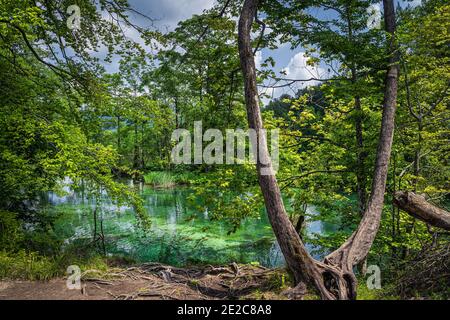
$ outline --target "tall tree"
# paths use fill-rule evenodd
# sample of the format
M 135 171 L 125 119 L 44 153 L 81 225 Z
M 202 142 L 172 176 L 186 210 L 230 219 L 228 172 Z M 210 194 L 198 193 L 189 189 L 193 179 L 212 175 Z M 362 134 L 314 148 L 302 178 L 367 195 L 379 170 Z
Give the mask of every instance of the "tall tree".
M 393 138 L 395 113 L 397 96 L 398 68 L 398 56 L 396 51 L 395 32 L 396 28 L 394 4 L 392 0 L 384 0 L 386 30 L 389 36 L 389 47 L 390 55 L 386 78 L 385 96 L 383 106 L 383 114 L 376 162 L 372 185 L 372 190 L 366 210 L 358 228 L 346 242 L 337 250 L 325 258 L 324 262 L 315 261 L 309 254 L 286 213 L 281 194 L 275 175 L 264 175 L 263 170 L 273 172 L 267 146 L 267 142 L 261 132 L 263 125 L 259 104 L 256 73 L 251 37 L 252 26 L 256 16 L 259 0 L 245 0 L 242 9 L 239 22 L 239 51 L 244 79 L 247 114 L 249 126 L 257 131 L 257 144 L 259 149 L 259 157 L 257 161 L 257 169 L 259 181 L 270 221 L 288 266 L 293 273 L 297 283 L 303 282 L 314 287 L 320 294 L 323 299 L 356 299 L 356 289 L 357 281 L 352 268 L 365 259 L 376 236 L 381 219 L 388 168 Z

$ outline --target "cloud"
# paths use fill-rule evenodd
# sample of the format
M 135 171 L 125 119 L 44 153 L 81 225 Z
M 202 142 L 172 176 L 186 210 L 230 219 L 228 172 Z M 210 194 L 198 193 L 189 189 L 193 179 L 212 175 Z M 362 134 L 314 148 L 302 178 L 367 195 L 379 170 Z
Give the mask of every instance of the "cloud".
M 286 74 L 286 78 L 293 79 L 303 79 L 320 78 L 324 71 L 324 70 L 317 66 L 308 65 L 308 58 L 304 52 L 299 52 L 292 57 L 287 67 L 283 69 L 284 73 Z M 310 81 L 308 82 L 302 82 L 299 84 L 302 88 L 314 85 L 318 83 L 317 81 Z
M 261 67 L 263 60 L 262 52 L 261 51 L 257 51 L 255 55 L 255 59 L 256 69 L 259 70 L 261 69 Z
M 325 70 L 319 66 L 315 66 L 308 65 L 308 58 L 304 52 L 297 52 L 290 60 L 286 67 L 282 69 L 282 73 L 280 78 L 292 80 L 309 80 L 307 81 L 299 81 L 289 86 L 278 88 L 262 88 L 261 92 L 272 97 L 268 99 L 263 99 L 266 104 L 273 98 L 277 98 L 284 94 L 295 94 L 298 90 L 317 85 L 321 82 L 313 79 L 322 79 L 327 74 Z M 288 81 L 281 81 L 276 83 L 272 82 L 265 85 L 282 85 L 290 82 Z
M 416 7 L 422 5 L 422 0 L 410 0 L 409 5 L 412 7 Z
M 191 17 L 195 14 L 201 14 L 204 10 L 212 8 L 216 0 L 178 0 L 174 1 L 148 0 L 130 0 L 130 5 L 140 12 L 154 19 L 154 25 L 163 31 L 167 30 L 170 31 L 174 30 L 178 23 Z M 135 16 L 140 20 L 142 17 Z

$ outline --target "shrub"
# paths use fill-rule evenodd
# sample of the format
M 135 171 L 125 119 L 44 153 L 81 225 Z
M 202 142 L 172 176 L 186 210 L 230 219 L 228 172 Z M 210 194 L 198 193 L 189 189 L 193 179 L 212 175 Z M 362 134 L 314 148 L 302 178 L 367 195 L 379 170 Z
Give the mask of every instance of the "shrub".
M 9 253 L 5 251 L 0 251 L 0 279 L 5 279 L 38 280 L 48 280 L 58 275 L 58 269 L 54 259 L 42 256 L 35 252 L 27 252 L 24 250 L 20 250 L 14 253 Z
M 21 227 L 20 223 L 17 219 L 16 214 L 11 212 L 5 211 L 0 211 L 0 248 L 6 251 L 12 251 L 17 250 L 20 246 L 24 238 L 24 234 Z

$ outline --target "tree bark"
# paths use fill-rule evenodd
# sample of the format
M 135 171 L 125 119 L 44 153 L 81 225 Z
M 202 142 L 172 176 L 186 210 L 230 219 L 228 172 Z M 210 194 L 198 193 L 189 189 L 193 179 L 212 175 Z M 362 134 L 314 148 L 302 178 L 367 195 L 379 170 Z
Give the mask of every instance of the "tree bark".
M 397 207 L 406 212 L 415 218 L 420 220 L 430 225 L 450 231 L 450 212 L 444 210 L 426 201 L 425 197 L 416 194 L 412 192 L 396 192 L 394 199 L 394 203 Z
M 314 260 L 309 254 L 294 227 L 287 216 L 277 181 L 272 169 L 265 136 L 262 132 L 263 124 L 259 104 L 255 64 L 251 41 L 251 35 L 252 25 L 257 13 L 258 0 L 245 0 L 243 5 L 239 22 L 239 52 L 244 79 L 245 97 L 249 127 L 256 130 L 258 151 L 257 164 L 258 177 L 269 219 L 289 269 L 293 272 L 297 284 L 305 283 L 318 291 L 323 299 L 355 299 L 357 282 L 356 278 L 353 272 L 353 267 L 366 258 L 379 227 L 384 200 L 388 166 L 391 152 L 394 128 L 394 123 L 397 95 L 398 67 L 398 57 L 396 53 L 391 56 L 387 72 L 382 124 L 377 153 L 377 157 L 370 199 L 361 222 L 356 232 L 336 251 L 326 257 L 324 263 Z M 393 0 L 384 0 L 386 25 L 386 29 L 392 36 L 390 48 L 393 54 L 396 47 L 394 40 L 395 26 L 395 14 Z M 264 176 L 263 169 L 273 174 Z

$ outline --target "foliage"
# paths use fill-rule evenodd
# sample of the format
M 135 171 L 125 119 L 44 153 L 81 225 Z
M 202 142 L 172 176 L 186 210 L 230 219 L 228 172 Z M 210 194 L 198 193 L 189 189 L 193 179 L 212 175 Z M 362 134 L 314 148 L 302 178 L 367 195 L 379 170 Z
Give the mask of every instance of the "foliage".
M 41 256 L 34 252 L 28 253 L 23 250 L 19 250 L 21 251 L 11 254 L 5 251 L 0 251 L 0 279 L 13 279 L 36 280 L 48 280 L 58 275 L 58 271 L 56 269 L 52 258 Z
M 24 237 L 23 233 L 20 228 L 20 224 L 15 214 L 10 212 L 4 211 L 0 211 L 0 246 L 3 250 L 7 251 L 11 251 L 16 249 L 17 244 L 23 241 L 23 237 Z
M 177 173 L 179 172 L 157 171 L 152 171 L 145 174 L 144 178 L 146 184 L 151 185 L 155 187 L 162 187 L 164 188 L 173 187 L 177 185 L 188 185 L 191 181 L 195 179 L 195 173 L 185 172 Z
M 202 176 L 192 181 L 191 187 L 194 192 L 188 199 L 192 205 L 196 207 L 198 211 L 207 213 L 209 218 L 213 220 L 221 220 L 226 221 L 229 225 L 229 234 L 240 228 L 241 223 L 245 218 L 254 217 L 258 218 L 262 208 L 260 191 L 255 184 L 255 174 L 254 165 L 243 165 L 245 171 L 240 167 L 223 166 L 208 174 Z

